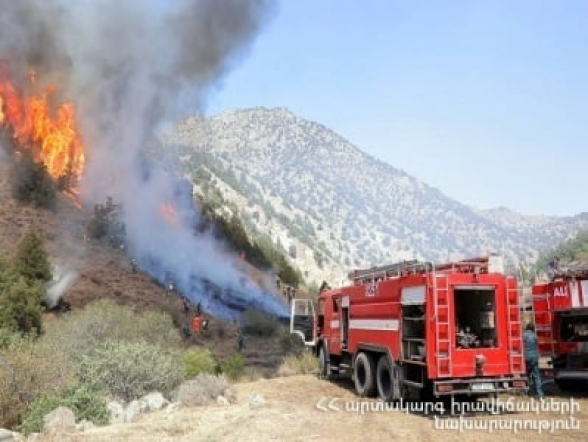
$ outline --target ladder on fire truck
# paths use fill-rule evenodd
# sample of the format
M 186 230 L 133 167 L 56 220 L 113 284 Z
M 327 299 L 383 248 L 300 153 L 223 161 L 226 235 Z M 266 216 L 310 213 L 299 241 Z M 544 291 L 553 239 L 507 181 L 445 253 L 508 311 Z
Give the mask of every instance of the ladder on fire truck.
M 438 376 L 452 376 L 451 349 L 451 338 L 450 334 L 451 328 L 449 321 L 449 289 L 448 278 L 447 274 L 437 273 L 433 270 L 430 274 L 432 279 L 435 328 L 436 367 Z
M 366 269 L 355 270 L 349 274 L 349 279 L 351 280 L 356 284 L 368 283 L 378 279 L 384 280 L 390 278 L 398 277 L 404 274 L 416 273 L 420 273 L 432 270 L 432 265 L 430 262 L 426 262 L 415 260 L 407 260 L 383 266 Z
M 516 278 L 512 277 L 507 277 L 506 284 L 506 294 L 507 326 L 507 330 L 509 354 L 509 367 L 512 372 L 518 372 L 524 370 L 524 354 L 522 333 L 521 308 L 519 295 L 520 291 Z

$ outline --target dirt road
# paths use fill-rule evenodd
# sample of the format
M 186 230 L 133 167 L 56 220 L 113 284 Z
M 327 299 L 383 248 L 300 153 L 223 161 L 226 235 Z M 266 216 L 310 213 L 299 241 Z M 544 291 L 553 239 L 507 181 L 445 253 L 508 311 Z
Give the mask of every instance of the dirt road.
M 312 376 L 295 376 L 235 385 L 237 399 L 235 404 L 167 410 L 140 416 L 136 422 L 89 430 L 83 433 L 42 437 L 36 441 L 235 441 L 266 441 L 270 440 L 291 441 L 357 441 L 406 440 L 443 442 L 456 440 L 481 442 L 488 441 L 496 442 L 526 439 L 541 441 L 588 441 L 588 399 L 549 396 L 544 404 L 545 411 L 528 409 L 541 404 L 524 397 L 511 398 L 503 395 L 495 404 L 503 407 L 501 414 L 488 409 L 464 416 L 455 415 L 451 417 L 440 416 L 431 408 L 424 413 L 408 412 L 406 403 L 400 404 L 404 409 L 379 408 L 376 400 L 360 399 L 353 394 L 349 384 L 321 381 Z M 559 425 L 560 429 L 550 430 L 549 425 Z M 577 429 L 561 429 L 563 425 L 573 426 Z M 515 433 L 514 425 L 522 426 Z M 461 431 L 454 426 L 462 424 Z M 544 425 L 540 433 L 538 425 Z M 455 429 L 446 429 L 449 424 Z

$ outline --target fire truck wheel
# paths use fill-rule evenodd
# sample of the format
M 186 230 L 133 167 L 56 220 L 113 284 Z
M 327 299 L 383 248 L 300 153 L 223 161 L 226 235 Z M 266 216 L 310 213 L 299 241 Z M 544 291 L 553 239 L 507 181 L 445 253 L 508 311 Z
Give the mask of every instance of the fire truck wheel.
M 394 374 L 397 375 L 397 371 L 387 355 L 382 355 L 378 361 L 376 372 L 376 381 L 379 398 L 385 402 L 390 402 L 395 399 L 398 392 L 395 391 L 397 384 Z
M 319 376 L 322 378 L 328 379 L 330 376 L 330 369 L 329 364 L 327 361 L 327 356 L 324 345 L 321 345 L 319 352 L 319 356 L 318 360 L 319 366 Z
M 374 396 L 376 391 L 375 376 L 375 365 L 372 357 L 364 352 L 360 352 L 357 356 L 355 361 L 353 377 L 354 377 L 354 382 L 357 394 L 362 397 L 369 397 Z

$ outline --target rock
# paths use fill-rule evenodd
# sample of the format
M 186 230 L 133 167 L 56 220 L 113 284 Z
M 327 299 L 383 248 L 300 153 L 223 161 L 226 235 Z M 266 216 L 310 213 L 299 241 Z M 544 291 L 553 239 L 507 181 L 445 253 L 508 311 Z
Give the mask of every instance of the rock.
M 142 410 L 142 408 L 141 403 L 137 400 L 132 400 L 128 405 L 125 410 L 125 422 L 132 422 L 137 416 L 141 414 Z
M 142 397 L 140 400 L 146 404 L 147 411 L 153 411 L 160 410 L 170 403 L 160 392 L 152 392 Z
M 249 406 L 254 408 L 259 407 L 265 404 L 266 402 L 262 395 L 256 394 L 250 398 L 249 401 Z
M 226 406 L 230 405 L 230 403 L 224 396 L 221 396 L 217 397 L 217 404 L 221 405 Z
M 125 422 L 125 410 L 122 404 L 116 401 L 112 401 L 107 404 L 107 408 L 109 409 L 110 413 L 110 424 L 116 424 Z
M 95 428 L 95 425 L 91 422 L 87 420 L 83 420 L 77 424 L 76 425 L 76 430 L 81 431 L 85 431 L 90 429 Z
M 179 409 L 181 404 L 178 402 L 171 402 L 165 409 L 166 413 L 172 413 L 178 410 Z
M 43 430 L 45 432 L 51 432 L 57 430 L 66 430 L 75 429 L 75 416 L 74 412 L 70 409 L 66 407 L 59 407 L 54 410 L 45 416 L 43 420 L 44 421 Z
M 15 436 L 12 431 L 5 429 L 0 429 L 0 442 L 11 442 L 16 441 L 17 438 Z

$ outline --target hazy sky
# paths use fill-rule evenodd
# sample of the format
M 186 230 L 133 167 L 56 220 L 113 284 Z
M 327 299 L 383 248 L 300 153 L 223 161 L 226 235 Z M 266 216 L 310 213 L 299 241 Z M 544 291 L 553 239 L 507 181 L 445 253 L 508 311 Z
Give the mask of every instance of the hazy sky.
M 234 108 L 259 106 L 288 108 L 300 116 L 327 125 L 362 150 L 422 180 L 463 203 L 480 208 L 504 206 L 525 214 L 573 215 L 588 209 L 588 1 L 549 1 L 495 0 L 489 1 L 293 0 L 283 0 L 277 14 L 265 29 L 243 63 L 226 78 L 220 90 L 211 97 L 208 114 Z

